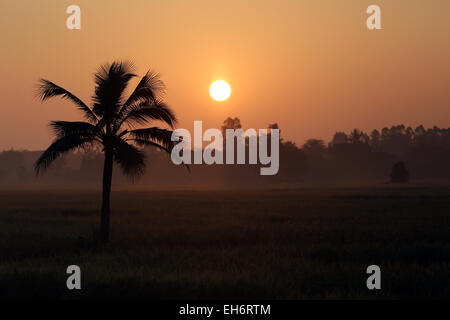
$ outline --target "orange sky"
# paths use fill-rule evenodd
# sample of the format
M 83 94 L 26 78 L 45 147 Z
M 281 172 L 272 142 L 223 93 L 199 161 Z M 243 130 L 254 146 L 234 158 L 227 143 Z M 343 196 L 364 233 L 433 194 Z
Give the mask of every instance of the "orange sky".
M 168 86 L 167 101 L 175 110 L 180 120 L 180 127 L 191 129 L 194 120 L 204 120 L 204 128 L 219 127 L 227 116 L 239 117 L 244 127 L 263 128 L 269 123 L 278 122 L 284 138 L 302 144 L 306 138 L 315 137 L 330 140 L 335 131 L 348 131 L 355 127 L 365 130 L 398 124 L 450 127 L 450 119 L 450 0 L 397 0 L 393 1 L 361 0 L 229 0 L 225 1 L 203 0 L 69 0 L 2 0 L 0 4 L 1 111 L 0 126 L 0 150 L 8 148 L 44 149 L 52 139 L 46 123 L 50 120 L 81 120 L 81 115 L 69 103 L 55 100 L 42 104 L 33 97 L 35 83 L 41 76 L 59 84 L 89 103 L 93 90 L 93 73 L 99 65 L 117 59 L 130 59 L 135 63 L 141 76 L 150 67 L 159 72 Z M 208 89 L 212 81 L 220 78 L 229 82 L 234 91 L 229 101 L 218 103 L 209 98 Z M 365 25 L 365 9 L 372 4 L 379 4 L 382 10 L 382 31 L 368 31 Z M 80 5 L 82 12 L 82 31 L 66 30 L 66 7 L 72 4 Z

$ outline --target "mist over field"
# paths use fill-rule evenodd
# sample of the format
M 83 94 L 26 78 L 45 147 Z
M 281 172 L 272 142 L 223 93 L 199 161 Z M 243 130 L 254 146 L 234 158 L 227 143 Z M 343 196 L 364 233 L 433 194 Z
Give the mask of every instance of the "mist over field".
M 113 183 L 121 185 L 137 184 L 144 185 L 158 185 L 175 186 L 179 185 L 228 186 L 268 184 L 266 185 L 313 183 L 386 183 L 390 181 L 390 175 L 394 164 L 400 161 L 404 162 L 412 183 L 450 183 L 450 128 L 442 129 L 437 127 L 427 128 L 420 126 L 413 128 L 400 125 L 380 130 L 375 129 L 369 134 L 356 129 L 349 133 L 337 132 L 329 143 L 318 139 L 309 139 L 299 147 L 293 142 L 281 139 L 280 144 L 280 170 L 275 176 L 260 176 L 260 165 L 190 165 L 190 172 L 183 166 L 176 166 L 171 162 L 170 155 L 152 148 L 145 148 L 147 170 L 143 176 L 133 179 L 126 176 L 119 170 L 114 171 Z M 43 152 L 20 151 L 11 149 L 0 152 L 0 186 L 37 186 L 41 185 L 66 186 L 99 185 L 101 181 L 104 158 L 100 150 L 92 150 L 71 152 L 56 161 L 44 174 L 37 177 L 34 172 L 34 163 Z M 238 118 L 227 118 L 222 125 L 222 130 L 243 128 Z M 249 151 L 247 142 L 245 155 L 248 163 Z M 279 128 L 276 123 L 268 126 Z

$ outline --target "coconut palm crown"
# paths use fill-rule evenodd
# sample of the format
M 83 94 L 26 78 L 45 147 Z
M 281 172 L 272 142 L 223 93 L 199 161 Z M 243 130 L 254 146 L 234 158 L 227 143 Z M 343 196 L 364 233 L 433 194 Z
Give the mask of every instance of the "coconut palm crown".
M 145 165 L 145 155 L 142 148 L 147 145 L 170 153 L 175 143 L 171 141 L 172 130 L 177 122 L 174 112 L 161 100 L 165 90 L 165 86 L 158 74 L 150 71 L 144 75 L 132 93 L 126 98 L 125 92 L 130 80 L 137 77 L 130 62 L 114 62 L 103 66 L 95 74 L 95 92 L 92 98 L 92 108 L 72 93 L 50 81 L 43 79 L 39 79 L 38 95 L 42 101 L 55 97 L 60 97 L 71 101 L 83 114 L 86 121 L 81 122 L 59 121 L 51 121 L 50 125 L 55 135 L 55 141 L 44 151 L 35 164 L 35 170 L 37 174 L 43 171 L 54 161 L 65 153 L 77 149 L 84 149 L 95 146 L 100 147 L 104 154 L 103 189 L 100 236 L 105 243 L 109 240 L 110 218 L 110 199 L 113 165 L 115 161 L 126 175 L 137 176 L 144 173 Z M 155 121 L 161 122 L 170 129 L 164 129 L 156 126 L 141 128 Z

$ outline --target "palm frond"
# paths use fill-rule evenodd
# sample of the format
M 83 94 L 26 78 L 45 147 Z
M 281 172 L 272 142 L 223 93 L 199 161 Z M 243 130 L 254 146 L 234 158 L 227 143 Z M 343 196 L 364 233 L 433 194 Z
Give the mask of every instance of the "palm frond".
M 51 121 L 49 125 L 52 129 L 57 137 L 60 138 L 67 136 L 75 135 L 81 138 L 95 138 L 98 132 L 98 128 L 90 123 L 84 122 L 80 122 L 58 121 Z
M 145 170 L 145 154 L 140 150 L 134 146 L 129 144 L 121 138 L 116 137 L 113 141 L 114 158 L 121 168 L 124 174 L 131 176 L 138 176 L 143 174 Z
M 161 150 L 166 152 L 170 154 L 171 152 L 171 150 L 163 145 L 149 140 L 139 139 L 131 139 L 131 141 L 135 142 L 138 146 L 145 147 L 149 146 L 154 147 Z
M 38 93 L 42 101 L 58 96 L 73 101 L 90 122 L 51 121 L 50 125 L 57 139 L 50 146 L 39 158 L 35 164 L 35 170 L 38 174 L 64 153 L 79 148 L 84 148 L 96 143 L 103 146 L 106 151 L 112 150 L 114 158 L 125 174 L 133 176 L 143 174 L 145 167 L 145 154 L 138 146 L 153 146 L 170 153 L 177 142 L 171 141 L 172 131 L 156 127 L 135 130 L 135 126 L 145 124 L 153 120 L 160 121 L 174 129 L 177 120 L 172 109 L 160 100 L 165 88 L 164 84 L 157 73 L 150 71 L 142 78 L 128 99 L 124 99 L 124 93 L 131 79 L 136 77 L 131 63 L 125 62 L 114 62 L 101 66 L 94 76 L 96 85 L 93 97 L 93 109 L 90 108 L 74 95 L 68 91 L 47 80 L 41 79 Z M 120 128 L 126 123 L 127 128 Z
M 157 101 L 160 97 L 165 91 L 165 84 L 161 79 L 159 74 L 150 70 L 142 78 L 137 86 L 133 92 L 124 104 L 124 107 L 132 106 L 134 104 L 141 101 Z
M 40 79 L 39 84 L 37 90 L 37 94 L 41 101 L 44 101 L 53 97 L 61 96 L 61 98 L 69 100 L 76 104 L 77 108 L 81 110 L 87 120 L 94 123 L 98 121 L 98 119 L 94 112 L 80 99 L 76 96 L 67 90 L 46 79 Z
M 163 151 L 164 151 L 169 154 L 171 153 L 173 147 L 176 143 L 177 142 L 172 142 L 172 144 L 170 148 L 166 147 L 166 146 L 150 140 L 141 139 L 135 138 L 137 139 L 131 139 L 133 142 L 140 146 L 144 147 L 151 146 L 149 147 L 154 147 Z M 184 164 L 184 165 L 190 174 L 191 171 L 190 167 L 188 164 Z
M 101 66 L 94 76 L 96 85 L 95 89 L 95 93 L 93 97 L 94 105 L 93 111 L 100 116 L 105 116 L 111 118 L 118 113 L 121 103 L 122 105 L 123 100 L 122 96 L 130 80 L 137 76 L 133 72 L 133 65 L 129 62 L 112 62 L 114 63 Z
M 150 70 L 142 78 L 132 93 L 127 100 L 123 105 L 119 113 L 119 122 L 127 114 L 129 110 L 141 103 L 145 103 L 147 105 L 152 104 L 156 104 L 160 97 L 164 94 L 165 90 L 165 86 L 164 82 L 160 79 L 160 75 L 157 73 Z
M 149 105 L 145 102 L 141 102 L 141 103 L 133 107 L 123 119 L 119 125 L 119 129 L 124 123 L 131 127 L 137 124 L 146 124 L 152 120 L 162 121 L 162 122 L 166 123 L 169 127 L 174 128 L 177 122 L 176 116 L 170 107 L 163 102 L 159 102 Z
M 156 127 L 151 128 L 139 129 L 128 131 L 129 135 L 134 139 L 142 140 L 146 141 L 155 142 L 165 147 L 166 149 L 171 150 L 175 144 L 171 139 L 173 131 L 163 129 Z
M 85 137 L 81 137 L 74 135 L 69 135 L 60 138 L 53 142 L 41 155 L 35 163 L 34 167 L 37 175 L 43 170 L 47 169 L 52 162 L 65 153 L 69 151 L 84 147 L 94 141 L 92 138 Z

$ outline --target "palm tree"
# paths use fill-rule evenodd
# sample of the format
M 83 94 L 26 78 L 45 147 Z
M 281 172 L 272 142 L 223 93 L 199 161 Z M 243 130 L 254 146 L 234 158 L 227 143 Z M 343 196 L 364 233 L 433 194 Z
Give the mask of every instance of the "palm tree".
M 104 154 L 103 182 L 100 237 L 103 242 L 109 242 L 110 216 L 110 200 L 113 166 L 114 160 L 126 175 L 134 176 L 141 175 L 145 168 L 145 157 L 142 147 L 147 146 L 155 147 L 170 153 L 175 143 L 171 141 L 172 131 L 157 127 L 139 128 L 153 121 L 161 121 L 172 129 L 176 123 L 176 118 L 173 112 L 161 99 L 165 87 L 158 74 L 148 71 L 138 84 L 132 93 L 126 99 L 125 91 L 131 79 L 137 76 L 133 71 L 132 65 L 127 62 L 115 62 L 102 66 L 95 74 L 95 93 L 92 98 L 93 104 L 91 108 L 69 91 L 45 79 L 39 79 L 38 94 L 42 102 L 55 96 L 72 101 L 82 112 L 87 122 L 51 121 L 50 125 L 56 137 L 54 141 L 35 163 L 35 170 L 37 174 L 48 167 L 53 161 L 68 151 L 100 146 Z

